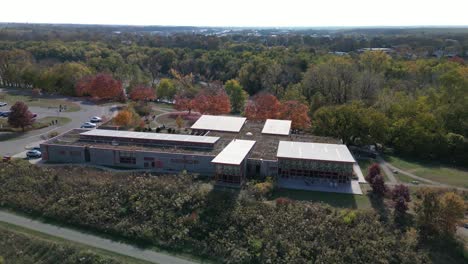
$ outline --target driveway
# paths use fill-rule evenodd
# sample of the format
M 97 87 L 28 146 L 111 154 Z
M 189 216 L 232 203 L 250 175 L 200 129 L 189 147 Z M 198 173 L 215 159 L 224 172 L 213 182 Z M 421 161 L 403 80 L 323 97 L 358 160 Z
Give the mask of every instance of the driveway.
M 139 248 L 135 246 L 114 241 L 71 229 L 48 224 L 4 211 L 0 211 L 0 221 L 33 230 L 53 236 L 101 249 L 142 260 L 154 263 L 190 264 L 194 262 L 167 254 L 145 249 Z
M 39 118 L 50 116 L 57 116 L 70 118 L 72 121 L 62 126 L 60 124 L 51 126 L 41 129 L 27 132 L 13 139 L 5 141 L 0 141 L 0 156 L 5 155 L 14 155 L 25 150 L 25 147 L 34 144 L 40 143 L 42 137 L 53 131 L 57 131 L 58 133 L 62 133 L 74 128 L 79 128 L 83 122 L 89 121 L 89 118 L 93 116 L 113 116 L 116 112 L 116 106 L 119 104 L 113 105 L 106 105 L 102 106 L 91 103 L 87 101 L 80 101 L 75 99 L 75 103 L 79 104 L 81 108 L 80 111 L 72 112 L 58 112 L 57 109 L 52 108 L 30 107 L 31 111 L 37 113 Z

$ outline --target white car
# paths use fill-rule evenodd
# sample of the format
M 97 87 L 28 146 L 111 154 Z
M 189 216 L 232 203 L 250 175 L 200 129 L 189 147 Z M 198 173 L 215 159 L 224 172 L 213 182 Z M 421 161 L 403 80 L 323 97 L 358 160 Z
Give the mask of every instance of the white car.
M 86 122 L 80 127 L 83 128 L 96 128 L 96 124 L 90 122 Z
M 0 102 L 0 107 L 6 106 L 8 104 L 5 102 Z
M 90 122 L 95 123 L 101 122 L 102 120 L 102 118 L 95 116 L 93 116 L 90 120 Z
M 29 158 L 40 158 L 41 156 L 41 152 L 38 150 L 29 150 L 28 152 L 27 150 L 26 156 Z

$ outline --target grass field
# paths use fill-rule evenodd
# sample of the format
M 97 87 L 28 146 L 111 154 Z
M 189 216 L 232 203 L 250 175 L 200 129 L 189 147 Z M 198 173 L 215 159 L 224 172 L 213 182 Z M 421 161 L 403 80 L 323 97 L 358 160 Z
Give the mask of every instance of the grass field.
M 332 193 L 309 191 L 295 190 L 285 189 L 275 190 L 272 197 L 274 199 L 281 197 L 284 197 L 292 199 L 301 201 L 320 202 L 327 204 L 334 207 L 349 208 L 356 209 L 368 209 L 372 207 L 371 203 L 367 195 L 357 195 L 337 193 Z M 363 190 L 364 194 L 366 192 Z
M 414 160 L 406 159 L 394 156 L 387 155 L 385 158 L 388 162 L 396 167 L 424 178 L 446 184 L 468 188 L 468 169 L 458 168 L 452 167 L 442 164 L 434 162 L 429 162 Z M 406 179 L 402 178 L 402 182 Z
M 4 92 L 0 94 L 0 101 L 8 103 L 9 104 L 1 109 L 7 111 L 15 102 L 19 101 L 23 101 L 29 106 L 48 108 L 56 108 L 58 109 L 60 105 L 68 107 L 65 112 L 75 112 L 80 110 L 80 106 L 76 103 L 65 100 L 57 99 L 42 98 L 42 97 L 38 98 L 34 98 L 28 95 L 24 95 L 13 90 L 12 91 L 8 90 L 8 92 Z
M 66 117 L 61 117 L 47 116 L 36 120 L 31 127 L 25 128 L 25 131 L 27 131 L 39 129 L 49 126 L 52 120 L 57 120 L 59 125 L 63 125 L 68 123 L 72 120 L 71 119 Z M 14 132 L 14 133 L 18 132 L 22 132 L 22 128 L 11 128 L 8 123 L 8 119 L 6 118 L 1 118 L 0 121 L 0 128 L 2 128 L 2 131 Z M 13 138 L 20 135 L 16 134 L 11 135 L 11 138 Z
M 109 260 L 114 260 L 120 263 L 141 264 L 147 264 L 148 262 L 132 258 L 104 250 L 73 242 L 28 229 L 2 222 L 0 222 L 0 233 L 6 236 L 0 238 L 0 244 L 3 244 L 3 249 L 0 250 L 1 255 L 4 257 L 10 252 L 16 252 L 18 249 L 14 242 L 21 244 L 22 254 L 16 255 L 15 261 L 27 261 L 24 263 L 59 263 L 67 258 L 69 254 L 78 254 L 83 253 L 88 254 L 90 253 L 102 258 Z M 50 260 L 50 255 L 57 257 L 63 256 L 64 259 L 58 259 Z M 12 263 L 13 259 L 5 258 L 6 263 Z M 34 249 L 40 250 L 42 254 L 37 254 Z

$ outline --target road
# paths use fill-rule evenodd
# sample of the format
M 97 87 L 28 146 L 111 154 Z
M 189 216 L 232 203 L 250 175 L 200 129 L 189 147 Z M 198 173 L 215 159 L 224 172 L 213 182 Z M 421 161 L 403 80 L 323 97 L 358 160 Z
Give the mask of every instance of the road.
M 56 131 L 62 133 L 71 129 L 80 127 L 83 122 L 89 121 L 89 118 L 93 116 L 112 116 L 115 112 L 115 106 L 108 105 L 102 106 L 93 104 L 86 101 L 82 101 L 74 99 L 74 102 L 80 105 L 81 109 L 75 112 L 57 112 L 57 109 L 50 109 L 39 107 L 30 107 L 30 110 L 38 114 L 38 118 L 49 116 L 55 116 L 68 117 L 72 121 L 62 126 L 58 125 L 50 126 L 42 129 L 30 131 L 14 139 L 0 142 L 0 156 L 5 155 L 13 155 L 24 151 L 26 146 L 29 146 L 34 143 L 39 143 L 42 139 L 42 137 L 53 131 Z
M 74 230 L 40 222 L 41 221 L 34 220 L 21 216 L 0 210 L 0 221 L 36 231 L 57 237 L 108 251 L 142 260 L 154 263 L 160 263 L 183 264 L 195 263 L 188 260 L 155 251 L 143 249 L 131 245 L 118 242 Z

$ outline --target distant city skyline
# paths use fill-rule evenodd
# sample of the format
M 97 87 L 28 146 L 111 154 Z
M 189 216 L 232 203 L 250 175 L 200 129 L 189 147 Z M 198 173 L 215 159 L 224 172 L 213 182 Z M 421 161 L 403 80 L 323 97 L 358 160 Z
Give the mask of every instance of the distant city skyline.
M 411 1 L 407 0 L 381 1 L 377 0 L 358 0 L 350 1 L 336 0 L 316 1 L 312 0 L 266 1 L 244 0 L 231 1 L 213 0 L 200 0 L 196 1 L 184 0 L 161 1 L 141 0 L 85 0 L 77 1 L 55 0 L 3 0 L 2 5 L 2 14 L 0 22 L 35 23 L 130 25 L 194 26 L 225 27 L 366 27 L 391 26 L 468 26 L 468 17 L 465 12 L 468 8 L 468 1 L 460 0 L 428 0 L 424 1 L 416 0 Z

